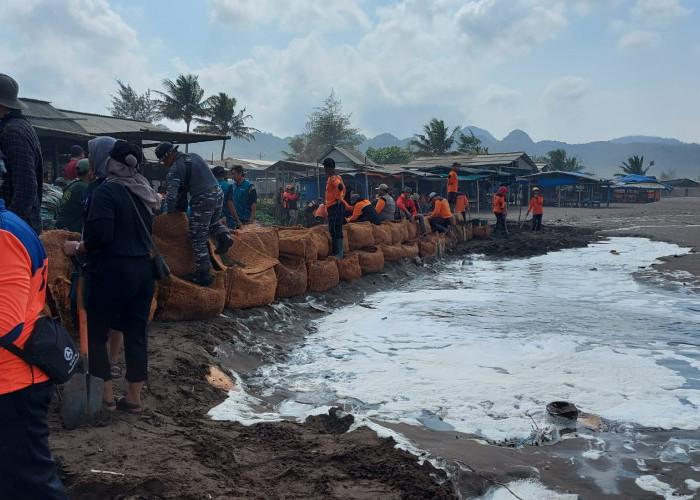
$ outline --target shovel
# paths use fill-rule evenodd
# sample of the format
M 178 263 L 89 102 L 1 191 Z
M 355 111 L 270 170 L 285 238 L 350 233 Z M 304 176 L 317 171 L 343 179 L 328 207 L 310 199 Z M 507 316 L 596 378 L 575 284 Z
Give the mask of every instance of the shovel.
M 74 374 L 68 382 L 61 386 L 62 400 L 61 414 L 64 427 L 69 430 L 74 429 L 83 424 L 90 422 L 101 409 L 104 381 L 89 374 L 88 351 L 87 318 L 83 297 L 83 279 L 82 272 L 78 278 L 77 295 L 79 331 L 80 335 L 79 349 L 80 353 L 80 361 L 82 365 L 82 372 Z

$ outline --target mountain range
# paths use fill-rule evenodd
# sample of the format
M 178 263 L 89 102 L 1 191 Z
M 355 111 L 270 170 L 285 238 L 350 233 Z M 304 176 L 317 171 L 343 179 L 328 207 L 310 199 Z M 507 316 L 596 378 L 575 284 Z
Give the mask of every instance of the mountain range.
M 569 144 L 565 142 L 549 140 L 534 142 L 527 133 L 521 130 L 514 130 L 501 140 L 496 139 L 489 131 L 473 126 L 462 128 L 463 133 L 468 135 L 471 131 L 491 153 L 523 151 L 532 157 L 544 155 L 555 149 L 564 149 L 569 157 L 576 156 L 587 172 L 591 172 L 600 177 L 609 178 L 619 171 L 619 166 L 633 155 L 644 156 L 645 166 L 652 160 L 656 163 L 647 173 L 656 177 L 700 179 L 700 144 L 682 142 L 676 139 L 637 135 L 581 144 Z M 284 158 L 283 151 L 288 150 L 291 137 L 281 138 L 265 132 L 255 133 L 255 141 L 231 140 L 227 142 L 225 156 L 275 161 Z M 412 138 L 400 139 L 389 133 L 384 133 L 371 138 L 366 138 L 357 148 L 364 152 L 370 147 L 377 148 L 393 146 L 405 147 Z M 189 149 L 208 159 L 218 159 L 220 154 L 220 142 L 192 144 Z

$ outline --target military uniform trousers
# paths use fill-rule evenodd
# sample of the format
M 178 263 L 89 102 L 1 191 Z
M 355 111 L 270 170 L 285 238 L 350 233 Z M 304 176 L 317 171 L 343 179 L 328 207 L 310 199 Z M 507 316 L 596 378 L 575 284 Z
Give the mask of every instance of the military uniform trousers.
M 223 200 L 223 194 L 219 186 L 191 198 L 190 203 L 190 220 L 188 233 L 195 257 L 195 264 L 197 271 L 202 273 L 210 271 L 212 267 L 208 250 L 207 239 L 210 234 L 216 241 L 222 233 L 229 233 L 228 228 L 220 222 L 222 215 L 221 209 Z

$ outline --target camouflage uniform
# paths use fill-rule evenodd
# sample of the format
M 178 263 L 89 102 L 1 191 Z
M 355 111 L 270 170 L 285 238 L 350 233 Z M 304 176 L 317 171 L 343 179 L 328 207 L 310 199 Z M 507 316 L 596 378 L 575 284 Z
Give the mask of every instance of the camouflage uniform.
M 63 194 L 63 190 L 47 183 L 44 183 L 42 187 L 43 194 L 42 196 L 41 207 L 42 229 L 47 230 L 55 229 L 57 215 Z
M 217 185 L 215 187 L 190 199 L 190 220 L 188 233 L 195 256 L 195 264 L 198 272 L 208 272 L 212 269 L 207 243 L 207 239 L 210 234 L 217 241 L 222 234 L 229 233 L 228 228 L 220 222 L 223 197 L 222 189 Z

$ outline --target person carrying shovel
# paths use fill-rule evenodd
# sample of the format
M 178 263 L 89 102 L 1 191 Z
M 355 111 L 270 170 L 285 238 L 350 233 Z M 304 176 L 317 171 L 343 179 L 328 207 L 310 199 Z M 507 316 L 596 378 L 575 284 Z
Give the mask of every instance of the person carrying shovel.
M 532 227 L 531 231 L 540 231 L 541 227 L 541 223 L 543 214 L 543 197 L 539 193 L 539 188 L 535 186 L 532 190 L 533 194 L 527 209 L 526 216 L 532 211 L 533 215 L 532 220 Z

